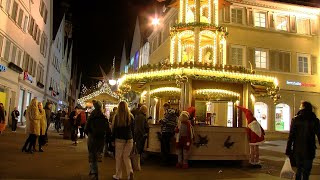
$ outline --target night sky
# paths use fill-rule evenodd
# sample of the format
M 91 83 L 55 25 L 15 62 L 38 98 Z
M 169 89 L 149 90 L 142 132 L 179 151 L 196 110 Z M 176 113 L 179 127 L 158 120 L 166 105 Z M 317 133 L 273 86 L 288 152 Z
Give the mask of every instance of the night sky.
M 55 12 L 54 17 L 55 27 L 58 25 L 65 9 L 61 8 L 61 2 L 67 1 L 71 4 L 69 11 L 72 12 L 73 30 L 74 52 L 74 60 L 80 62 L 80 69 L 83 74 L 83 83 L 89 86 L 95 82 L 89 77 L 96 76 L 101 76 L 99 65 L 108 73 L 111 67 L 113 57 L 116 56 L 116 64 L 119 69 L 123 43 L 126 42 L 127 58 L 128 58 L 131 46 L 135 23 L 137 15 L 147 17 L 155 13 L 156 7 L 160 7 L 163 5 L 154 0 L 83 0 L 55 0 L 54 3 Z M 277 1 L 288 2 L 292 3 L 292 0 L 274 0 Z M 306 2 L 309 0 L 302 0 L 302 2 Z M 320 0 L 310 0 L 315 2 Z

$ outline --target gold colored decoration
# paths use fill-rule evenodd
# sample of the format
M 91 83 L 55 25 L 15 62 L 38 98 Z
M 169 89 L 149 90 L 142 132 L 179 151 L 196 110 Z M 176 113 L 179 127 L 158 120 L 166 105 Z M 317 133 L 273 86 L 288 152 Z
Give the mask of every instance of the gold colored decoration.
M 162 97 L 180 97 L 181 91 L 181 89 L 180 88 L 172 87 L 163 87 L 155 89 L 154 89 L 150 91 L 150 96 L 153 97 L 161 98 Z
M 234 99 L 238 99 L 240 96 L 240 94 L 232 91 L 220 89 L 197 89 L 199 90 L 195 90 L 195 97 L 201 99 L 209 100 L 213 100 Z

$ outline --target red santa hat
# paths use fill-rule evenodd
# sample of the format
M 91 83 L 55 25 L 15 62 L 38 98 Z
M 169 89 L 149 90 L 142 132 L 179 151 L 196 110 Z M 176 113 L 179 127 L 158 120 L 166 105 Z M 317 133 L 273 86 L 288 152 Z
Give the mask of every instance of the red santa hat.
M 246 119 L 247 119 L 247 123 L 249 124 L 253 121 L 256 120 L 256 119 L 253 114 L 251 110 L 248 109 L 241 106 L 235 106 L 245 113 Z

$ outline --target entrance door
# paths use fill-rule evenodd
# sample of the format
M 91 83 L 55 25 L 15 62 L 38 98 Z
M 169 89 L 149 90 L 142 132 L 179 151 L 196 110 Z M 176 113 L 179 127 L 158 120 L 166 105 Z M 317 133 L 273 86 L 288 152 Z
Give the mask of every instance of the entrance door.
M 25 110 L 23 106 L 24 102 L 25 92 L 24 90 L 20 89 L 19 97 L 18 110 L 20 112 L 19 121 L 20 122 L 23 124 L 23 118 L 24 110 Z
M 276 105 L 275 114 L 275 130 L 278 131 L 289 131 L 290 129 L 290 107 L 286 104 L 281 104 L 283 103 Z

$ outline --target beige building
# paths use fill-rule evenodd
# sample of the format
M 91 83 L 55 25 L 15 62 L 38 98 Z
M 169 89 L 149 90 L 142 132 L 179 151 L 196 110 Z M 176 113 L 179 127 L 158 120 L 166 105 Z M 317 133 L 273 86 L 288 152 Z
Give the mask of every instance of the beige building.
M 219 26 L 226 27 L 228 34 L 226 40 L 226 46 L 219 52 L 213 52 L 213 54 L 181 54 L 177 56 L 176 54 L 170 54 L 172 39 L 170 40 L 170 30 L 180 25 L 177 25 L 181 10 L 174 8 L 179 7 L 179 1 L 175 1 L 162 17 L 160 26 L 156 27 L 152 33 L 148 38 L 150 45 L 150 63 L 155 64 L 161 62 L 169 61 L 173 62 L 172 57 L 178 58 L 178 61 L 182 62 L 186 59 L 198 59 L 203 62 L 213 56 L 222 64 L 243 66 L 249 69 L 253 69 L 257 75 L 258 74 L 276 77 L 279 84 L 281 97 L 276 103 L 268 97 L 254 96 L 252 104 L 247 105 L 254 110 L 254 114 L 264 129 L 270 132 L 288 132 L 291 119 L 299 109 L 300 103 L 303 99 L 309 101 L 315 106 L 317 114 L 320 115 L 320 111 L 319 107 L 320 97 L 319 73 L 316 71 L 319 67 L 320 44 L 319 37 L 319 26 L 320 8 L 310 7 L 284 3 L 265 1 L 247 0 L 238 1 L 238 0 L 221 1 L 213 0 L 214 6 L 210 7 L 200 4 L 200 22 L 207 23 L 211 23 L 208 18 L 210 13 L 215 14 L 209 16 L 219 19 Z M 185 23 L 191 23 L 195 22 L 195 16 L 194 7 L 190 6 L 184 6 L 186 12 Z M 255 92 L 259 92 L 259 87 L 252 86 Z M 180 2 L 184 2 L 187 0 L 181 0 Z
M 0 65 L 7 67 L 5 72 L 0 72 L 0 102 L 4 103 L 7 112 L 11 112 L 15 106 L 17 107 L 22 115 L 23 113 L 33 97 L 37 97 L 39 101 L 43 101 L 44 97 L 45 89 L 46 68 L 48 63 L 49 45 L 49 39 L 51 39 L 51 31 L 52 23 L 51 19 L 52 15 L 52 1 L 48 0 L 0 0 Z

